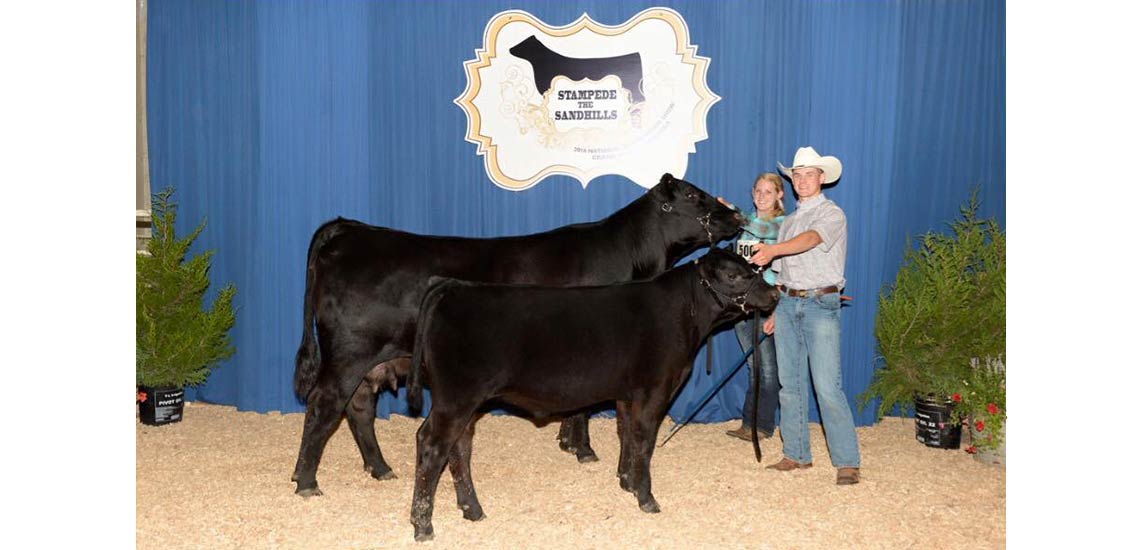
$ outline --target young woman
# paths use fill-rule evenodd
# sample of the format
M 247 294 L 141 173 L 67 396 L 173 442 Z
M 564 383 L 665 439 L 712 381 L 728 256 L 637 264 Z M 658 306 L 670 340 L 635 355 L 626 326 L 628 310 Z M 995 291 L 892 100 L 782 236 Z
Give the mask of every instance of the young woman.
M 764 173 L 755 180 L 752 189 L 752 197 L 756 211 L 749 216 L 749 223 L 737 244 L 737 251 L 747 257 L 753 254 L 753 244 L 775 244 L 785 211 L 782 200 L 784 193 L 783 179 L 775 173 Z M 761 440 L 772 436 L 775 428 L 775 415 L 779 400 L 779 385 L 776 358 L 773 338 L 760 330 L 759 351 L 749 356 L 748 361 L 751 376 L 760 376 L 760 397 L 756 420 L 758 436 Z M 743 420 L 740 428 L 726 432 L 731 436 L 751 441 L 753 400 L 757 397 L 753 393 L 754 383 L 750 380 L 742 413 Z M 754 318 L 749 318 L 734 326 L 742 351 L 752 349 Z M 774 285 L 776 281 L 775 273 L 767 268 L 764 273 L 765 281 Z M 760 361 L 760 370 L 755 369 L 757 355 Z

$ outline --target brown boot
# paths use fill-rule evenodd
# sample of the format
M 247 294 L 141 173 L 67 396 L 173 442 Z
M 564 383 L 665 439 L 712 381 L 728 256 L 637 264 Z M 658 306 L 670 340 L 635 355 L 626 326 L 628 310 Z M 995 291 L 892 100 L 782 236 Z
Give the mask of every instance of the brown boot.
M 851 485 L 859 483 L 860 475 L 859 468 L 845 467 L 843 468 L 838 468 L 836 485 Z
M 740 428 L 733 430 L 726 431 L 727 435 L 747 441 L 752 442 L 752 432 L 751 427 L 743 426 L 743 424 Z M 763 440 L 771 437 L 772 435 L 761 430 L 757 430 L 757 436 L 758 440 Z
M 812 467 L 812 463 L 801 464 L 786 457 L 779 462 L 768 466 L 766 468 L 782 472 L 785 472 L 798 469 L 807 469 Z
M 726 434 L 732 437 L 740 439 L 751 442 L 752 440 L 751 432 L 751 428 L 744 426 L 742 426 L 734 430 L 730 430 L 726 431 Z

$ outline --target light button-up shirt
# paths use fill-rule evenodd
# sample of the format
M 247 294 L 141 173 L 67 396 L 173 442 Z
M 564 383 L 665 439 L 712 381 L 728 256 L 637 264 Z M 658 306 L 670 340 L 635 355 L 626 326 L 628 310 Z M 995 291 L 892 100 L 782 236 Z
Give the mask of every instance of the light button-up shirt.
M 802 253 L 780 257 L 773 261 L 772 269 L 778 273 L 777 283 L 791 289 L 808 290 L 834 285 L 842 289 L 847 281 L 844 276 L 847 245 L 847 228 L 845 215 L 840 207 L 820 193 L 817 197 L 800 203 L 795 211 L 787 216 L 780 227 L 778 241 L 784 242 L 810 230 L 815 230 L 823 240 L 820 244 Z

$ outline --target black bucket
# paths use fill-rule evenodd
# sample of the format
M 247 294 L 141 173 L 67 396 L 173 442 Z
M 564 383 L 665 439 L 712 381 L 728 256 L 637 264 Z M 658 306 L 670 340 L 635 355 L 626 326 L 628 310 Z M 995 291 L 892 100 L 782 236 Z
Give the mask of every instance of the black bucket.
M 184 389 L 171 387 L 155 388 L 141 386 L 138 388 L 139 414 L 142 423 L 156 426 L 182 421 L 184 405 Z
M 954 403 L 951 399 L 939 400 L 927 397 L 915 396 L 915 413 L 916 439 L 929 447 L 945 449 L 959 449 L 961 440 L 961 425 L 954 421 L 952 413 Z

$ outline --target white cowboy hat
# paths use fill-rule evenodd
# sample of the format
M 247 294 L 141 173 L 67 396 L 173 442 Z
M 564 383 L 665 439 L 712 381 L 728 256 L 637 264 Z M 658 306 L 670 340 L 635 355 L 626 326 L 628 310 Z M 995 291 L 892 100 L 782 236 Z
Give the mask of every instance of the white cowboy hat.
M 829 184 L 834 182 L 840 178 L 842 171 L 842 165 L 839 159 L 833 156 L 820 156 L 812 147 L 808 146 L 799 148 L 796 153 L 791 167 L 786 167 L 777 162 L 779 169 L 787 176 L 791 179 L 793 170 L 798 168 L 811 167 L 819 168 L 823 172 L 824 178 L 823 184 Z

